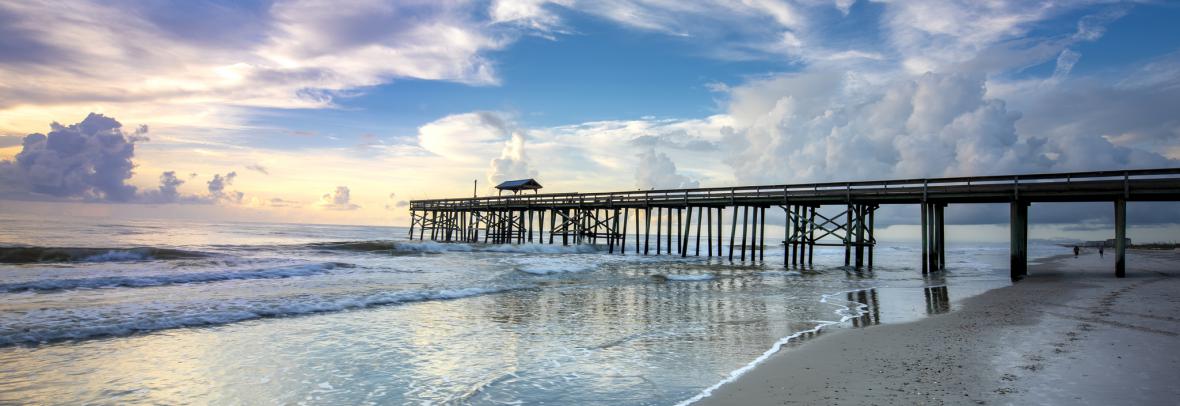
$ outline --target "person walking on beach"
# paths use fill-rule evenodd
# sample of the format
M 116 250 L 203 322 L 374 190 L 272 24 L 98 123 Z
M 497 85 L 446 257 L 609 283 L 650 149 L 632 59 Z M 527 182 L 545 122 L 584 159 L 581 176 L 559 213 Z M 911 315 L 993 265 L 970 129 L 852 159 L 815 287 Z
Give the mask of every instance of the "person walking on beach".
M 1104 257 L 1104 246 L 1100 245 L 1098 250 L 1100 255 L 1100 258 Z
M 1075 258 L 1078 257 L 1079 253 L 1080 253 L 1080 249 L 1079 247 L 1075 245 L 1073 248 L 1073 252 L 1075 256 Z

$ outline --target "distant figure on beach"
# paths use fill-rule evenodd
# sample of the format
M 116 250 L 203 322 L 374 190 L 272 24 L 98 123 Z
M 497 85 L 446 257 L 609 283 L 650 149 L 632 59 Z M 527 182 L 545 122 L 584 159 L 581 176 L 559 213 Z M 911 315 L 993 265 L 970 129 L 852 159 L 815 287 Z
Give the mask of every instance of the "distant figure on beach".
M 1073 248 L 1073 252 L 1076 258 L 1079 254 L 1080 253 L 1080 249 L 1078 246 L 1074 246 Z
M 1104 257 L 1104 246 L 1099 246 L 1099 250 L 1098 251 L 1100 255 L 1100 258 Z

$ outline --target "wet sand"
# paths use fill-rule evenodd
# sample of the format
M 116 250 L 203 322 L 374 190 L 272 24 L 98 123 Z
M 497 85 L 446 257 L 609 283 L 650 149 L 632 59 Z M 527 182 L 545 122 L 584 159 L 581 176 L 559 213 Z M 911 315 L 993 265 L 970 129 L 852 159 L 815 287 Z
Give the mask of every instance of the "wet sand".
M 909 323 L 833 330 L 797 347 L 782 351 L 733 382 L 722 386 L 698 405 L 845 404 L 1108 404 L 1180 405 L 1180 264 L 1180 251 L 1129 251 L 1127 279 L 1113 277 L 1113 254 L 1100 259 L 1096 253 L 1054 258 L 1030 267 L 1030 276 L 1021 282 L 957 302 L 951 312 Z

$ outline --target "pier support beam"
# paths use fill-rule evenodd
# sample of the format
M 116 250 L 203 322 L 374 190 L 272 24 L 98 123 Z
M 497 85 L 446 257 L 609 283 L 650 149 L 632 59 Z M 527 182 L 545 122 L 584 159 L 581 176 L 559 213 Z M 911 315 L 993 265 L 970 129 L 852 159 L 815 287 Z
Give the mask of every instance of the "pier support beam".
M 945 224 L 944 217 L 946 203 L 941 203 L 936 205 L 936 216 L 937 220 L 935 225 L 937 234 L 937 246 L 938 270 L 945 270 L 946 265 L 945 244 Z
M 1015 201 L 1010 204 L 1011 209 L 1010 220 L 1010 241 L 1011 245 L 1010 252 L 1011 261 L 1010 266 L 1010 275 L 1012 280 L 1021 280 L 1027 273 L 1027 241 L 1028 219 L 1028 209 L 1029 203 L 1024 201 Z
M 922 273 L 927 275 L 930 271 L 929 266 L 929 247 L 930 243 L 929 238 L 929 230 L 930 226 L 929 221 L 929 212 L 930 204 L 923 202 L 921 205 L 921 248 Z
M 1115 270 L 1115 276 L 1119 278 L 1125 277 L 1126 224 L 1126 199 L 1117 199 L 1114 204 L 1115 206 L 1115 249 L 1116 253 Z
M 680 253 L 682 258 L 686 257 L 688 253 L 688 243 L 689 239 L 688 237 L 690 230 L 692 219 L 693 212 L 691 207 L 688 206 L 686 216 L 680 236 Z
M 765 242 L 766 220 L 766 207 L 760 208 L 761 214 L 761 222 L 759 226 L 759 261 L 764 263 L 765 257 L 765 252 L 766 246 Z
M 864 264 L 865 232 L 865 217 L 867 208 L 864 204 L 856 206 L 856 211 L 855 215 L 856 219 L 855 232 L 856 249 L 855 254 L 855 264 L 856 268 L 861 268 Z
M 733 214 L 731 224 L 731 232 L 729 244 L 729 261 L 733 262 L 733 254 L 735 242 L 738 210 L 737 207 L 733 207 Z
M 712 228 L 713 209 L 710 207 L 705 207 L 704 209 L 706 213 L 706 233 L 707 249 L 708 253 L 707 256 L 711 258 L 713 255 Z
M 868 233 L 871 244 L 868 247 L 868 255 L 867 266 L 871 269 L 874 263 L 874 248 L 876 243 L 874 231 L 876 205 L 875 205 L 869 210 L 868 217 Z

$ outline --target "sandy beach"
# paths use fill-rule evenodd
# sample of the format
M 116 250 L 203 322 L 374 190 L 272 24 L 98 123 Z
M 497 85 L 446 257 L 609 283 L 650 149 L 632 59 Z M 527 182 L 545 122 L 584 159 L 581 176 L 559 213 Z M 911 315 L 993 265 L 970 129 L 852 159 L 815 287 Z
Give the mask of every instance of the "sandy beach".
M 737 380 L 720 387 L 698 405 L 831 404 L 1107 404 L 1173 405 L 1180 403 L 1180 351 L 1180 277 L 1180 251 L 1130 251 L 1128 255 L 1128 275 L 1123 280 L 1113 277 L 1113 254 L 1102 258 L 1095 252 L 1052 258 L 1031 266 L 1028 279 L 954 303 L 952 312 L 909 323 L 830 330 L 807 342 L 778 353 Z

